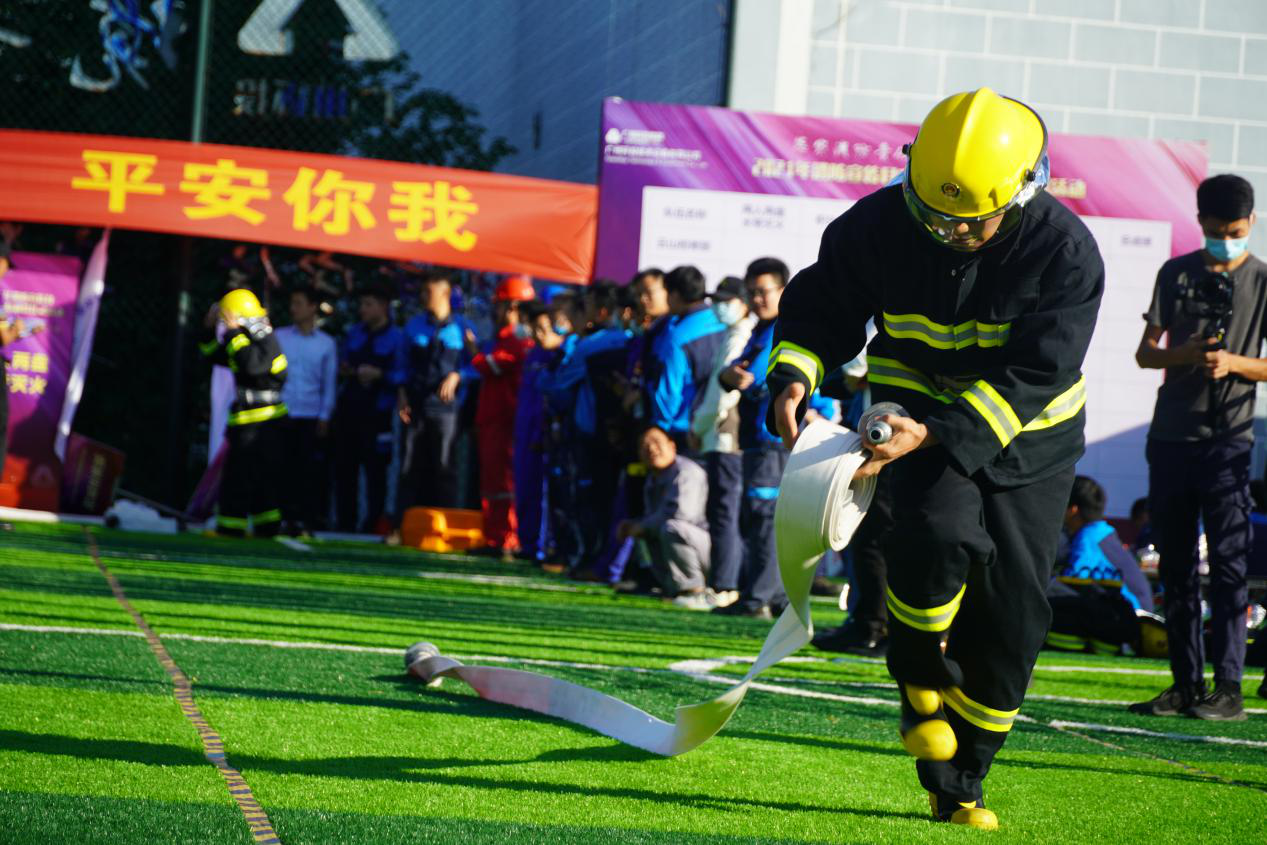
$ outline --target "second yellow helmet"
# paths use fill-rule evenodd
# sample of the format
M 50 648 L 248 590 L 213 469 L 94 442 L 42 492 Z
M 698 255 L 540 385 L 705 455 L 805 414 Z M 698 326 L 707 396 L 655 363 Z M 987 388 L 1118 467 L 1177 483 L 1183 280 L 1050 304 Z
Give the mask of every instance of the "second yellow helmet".
M 231 313 L 243 318 L 250 318 L 266 316 L 266 312 L 254 293 L 247 289 L 235 289 L 225 294 L 220 301 L 219 306 L 221 313 Z

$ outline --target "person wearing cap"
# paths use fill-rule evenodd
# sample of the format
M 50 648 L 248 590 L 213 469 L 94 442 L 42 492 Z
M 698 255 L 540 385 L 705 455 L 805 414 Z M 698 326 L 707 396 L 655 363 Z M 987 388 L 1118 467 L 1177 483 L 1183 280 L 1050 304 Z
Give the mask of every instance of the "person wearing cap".
M 376 531 L 385 507 L 388 469 L 392 452 L 392 412 L 397 387 L 401 380 L 397 363 L 404 341 L 401 331 L 391 320 L 391 292 L 383 284 L 362 288 L 358 297 L 359 322 L 348 328 L 340 344 L 338 374 L 342 383 L 337 394 L 334 421 L 335 498 L 338 531 Z M 358 519 L 360 480 L 362 468 L 366 479 L 366 513 L 364 521 Z
M 1251 541 L 1249 491 L 1256 383 L 1267 379 L 1267 359 L 1260 358 L 1260 347 L 1267 330 L 1267 265 L 1248 251 L 1247 244 L 1255 220 L 1253 187 L 1240 176 L 1225 174 L 1205 179 L 1197 189 L 1197 218 L 1205 237 L 1203 248 L 1168 260 L 1159 270 L 1136 360 L 1141 367 L 1165 370 L 1148 436 L 1149 504 L 1162 584 L 1173 685 L 1155 698 L 1130 706 L 1132 712 L 1149 715 L 1185 715 L 1214 720 L 1244 720 L 1241 686 L 1247 643 L 1247 564 Z M 1214 689 L 1206 690 L 1197 550 L 1199 522 L 1203 522 L 1209 550 L 1210 659 L 1214 668 Z
M 479 458 L 480 494 L 487 551 L 509 559 L 519 550 L 515 504 L 512 455 L 515 444 L 515 424 L 518 395 L 525 358 L 532 347 L 531 327 L 521 320 L 521 304 L 535 300 L 535 290 L 529 276 L 514 275 L 501 280 L 494 294 L 494 314 L 497 330 L 492 349 L 474 356 L 472 366 L 482 376 L 475 421 Z
M 718 378 L 731 362 L 740 357 L 758 320 L 746 303 L 743 280 L 727 276 L 709 296 L 714 314 L 726 328 L 724 340 L 715 357 L 713 370 L 691 420 L 691 432 L 697 444 L 708 479 L 707 524 L 711 539 L 709 576 L 711 592 L 695 594 L 683 603 L 694 609 L 709 609 L 730 604 L 738 599 L 739 582 L 744 556 L 740 517 L 743 489 L 743 458 L 739 443 L 739 391 L 721 384 Z
M 934 106 L 903 153 L 908 157 L 899 183 L 865 196 L 825 229 L 817 261 L 792 279 L 783 297 L 768 378 L 772 399 L 768 425 L 790 445 L 799 432 L 803 406 L 824 375 L 852 358 L 866 345 L 865 324 L 874 317 L 878 332 L 867 348 L 868 378 L 874 401 L 898 402 L 911 416 L 886 416 L 895 436 L 870 449 L 859 475 L 887 474 L 895 523 L 885 539 L 889 625 L 888 668 L 901 689 L 900 737 L 930 798 L 934 819 L 986 829 L 998 827 L 995 813 L 985 808 L 982 783 L 1017 716 L 1052 614 L 1045 595 L 1078 459 L 1083 454 L 1086 388 L 1081 369 L 1096 321 L 1104 285 L 1104 266 L 1092 234 L 1074 214 L 1044 190 L 1049 177 L 1046 127 L 1034 109 L 983 88 L 952 95 Z
M 281 398 L 289 364 L 265 311 L 255 294 L 246 288 L 229 291 L 207 312 L 205 323 L 207 334 L 199 349 L 212 363 L 229 367 L 234 377 L 236 393 L 227 421 L 226 436 L 229 448 L 220 488 L 216 532 L 231 536 L 245 536 L 250 529 L 256 537 L 275 536 L 281 527 L 280 492 L 284 450 L 283 435 L 287 407 Z M 217 338 L 217 324 L 223 324 L 224 331 Z

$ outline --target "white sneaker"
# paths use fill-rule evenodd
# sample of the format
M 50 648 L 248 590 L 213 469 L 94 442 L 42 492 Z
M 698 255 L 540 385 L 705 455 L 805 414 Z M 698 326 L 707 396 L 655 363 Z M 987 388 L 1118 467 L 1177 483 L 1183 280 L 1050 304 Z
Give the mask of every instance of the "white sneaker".
M 730 606 L 739 600 L 740 594 L 738 590 L 729 590 L 714 592 L 710 588 L 709 593 L 712 599 L 713 607 L 722 608 Z
M 696 593 L 686 594 L 675 597 L 672 601 L 674 605 L 690 610 L 701 611 L 709 611 L 714 607 L 712 590 L 706 590 Z

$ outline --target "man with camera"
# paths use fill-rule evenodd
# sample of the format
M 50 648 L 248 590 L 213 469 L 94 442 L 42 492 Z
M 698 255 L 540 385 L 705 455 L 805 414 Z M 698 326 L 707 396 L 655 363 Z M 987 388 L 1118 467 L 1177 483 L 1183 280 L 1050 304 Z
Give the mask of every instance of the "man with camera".
M 1159 392 L 1146 448 L 1150 475 L 1150 508 L 1160 560 L 1173 685 L 1152 700 L 1131 705 L 1131 712 L 1148 715 L 1187 715 L 1202 719 L 1244 720 L 1241 684 L 1246 648 L 1248 596 L 1246 570 L 1251 538 L 1249 490 L 1255 382 L 1267 380 L 1267 360 L 1259 357 L 1267 321 L 1267 266 L 1245 249 L 1254 220 L 1252 185 L 1242 177 L 1226 174 L 1208 178 L 1197 189 L 1198 219 L 1206 239 L 1203 249 L 1171 259 L 1160 268 L 1136 359 L 1140 367 L 1167 370 Z M 1208 543 L 1213 690 L 1206 689 L 1197 549 L 1199 520 L 1203 521 Z M 1162 334 L 1169 334 L 1168 345 L 1161 347 Z

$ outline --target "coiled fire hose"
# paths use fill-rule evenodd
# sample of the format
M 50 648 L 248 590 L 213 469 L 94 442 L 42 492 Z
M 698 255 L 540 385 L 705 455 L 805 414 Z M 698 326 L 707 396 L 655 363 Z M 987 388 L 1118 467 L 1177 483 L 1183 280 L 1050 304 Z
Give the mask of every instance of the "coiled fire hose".
M 621 700 L 589 688 L 549 676 L 510 668 L 465 665 L 441 654 L 433 644 L 422 641 L 410 647 L 405 656 L 407 670 L 431 686 L 449 677 L 464 682 L 484 699 L 532 711 L 586 727 L 624 743 L 659 755 L 674 756 L 694 749 L 720 731 L 740 705 L 752 679 L 807 644 L 813 635 L 809 598 L 812 579 L 819 557 L 828 549 L 844 549 L 864 517 L 875 491 L 874 477 L 853 482 L 853 475 L 866 458 L 859 435 L 832 423 L 817 419 L 803 429 L 787 462 L 776 505 L 775 524 L 779 569 L 789 603 L 774 625 L 753 665 L 739 683 L 715 699 L 676 708 L 674 723 L 663 721 Z

